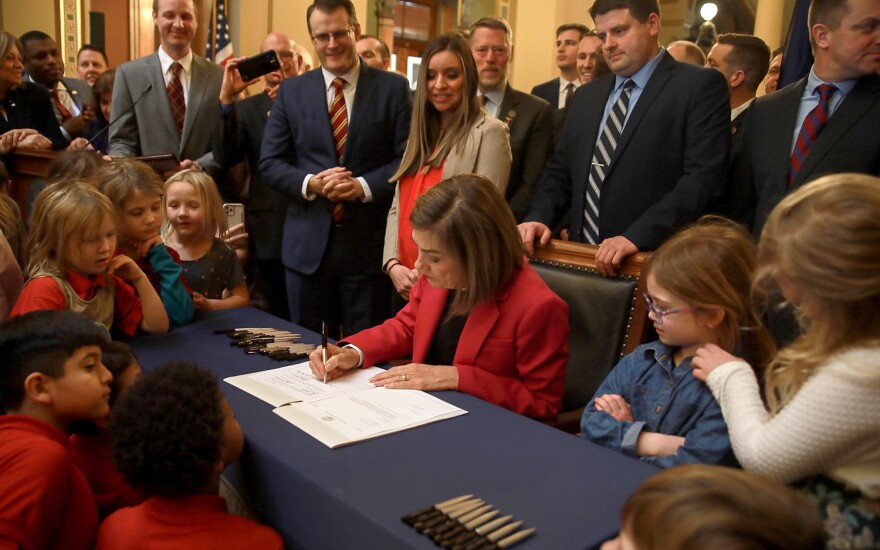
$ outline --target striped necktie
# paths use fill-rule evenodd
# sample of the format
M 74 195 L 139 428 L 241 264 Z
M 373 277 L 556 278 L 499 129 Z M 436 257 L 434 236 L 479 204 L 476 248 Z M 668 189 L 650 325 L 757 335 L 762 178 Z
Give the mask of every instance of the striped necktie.
M 837 89 L 833 84 L 821 84 L 817 89 L 820 97 L 817 105 L 806 117 L 796 140 L 795 147 L 790 160 L 790 167 L 788 175 L 788 186 L 791 187 L 811 149 L 828 120 L 830 111 L 829 106 L 830 97 Z
M 343 89 L 347 82 L 343 78 L 337 77 L 331 82 L 334 89 L 334 97 L 330 105 L 329 110 L 330 121 L 338 159 L 341 164 L 347 139 L 348 123 L 348 114 L 344 96 Z M 340 202 L 333 203 L 332 218 L 335 223 L 341 223 L 344 216 L 344 209 Z
M 591 244 L 599 244 L 599 208 L 602 184 L 607 174 L 610 170 L 610 162 L 622 132 L 631 95 L 632 90 L 635 85 L 634 80 L 627 80 L 623 85 L 623 90 L 608 116 L 593 155 L 587 188 L 583 219 L 583 240 Z
M 167 88 L 168 97 L 178 134 L 182 136 L 182 131 L 184 124 L 186 108 L 184 92 L 180 76 L 182 65 L 176 61 L 171 65 L 172 76 L 169 82 Z

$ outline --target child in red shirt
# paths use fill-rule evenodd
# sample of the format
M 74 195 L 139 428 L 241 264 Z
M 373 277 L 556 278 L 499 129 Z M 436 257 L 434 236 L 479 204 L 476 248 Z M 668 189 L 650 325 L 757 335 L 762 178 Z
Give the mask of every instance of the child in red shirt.
M 7 414 L 0 416 L 0 477 L 3 487 L 0 491 L 0 547 L 11 547 L 72 550 L 93 548 L 98 519 L 96 502 L 86 479 L 71 457 L 66 432 L 74 421 L 99 418 L 108 414 L 111 375 L 101 363 L 101 345 L 105 343 L 104 331 L 93 322 L 78 314 L 67 311 L 38 311 L 6 321 L 0 327 L 0 398 Z
M 29 242 L 30 254 L 28 273 L 29 278 L 10 316 L 43 309 L 69 309 L 80 313 L 109 329 L 115 328 L 131 336 L 139 329 L 149 333 L 166 332 L 170 323 L 161 300 L 148 279 L 134 261 L 126 256 L 112 256 L 116 246 L 116 233 L 112 203 L 89 184 L 80 182 L 63 182 L 48 186 L 35 201 Z
M 216 380 L 211 373 L 191 363 L 175 362 L 149 373 L 122 396 L 114 408 L 110 429 L 113 460 L 127 482 L 150 497 L 143 504 L 114 512 L 100 526 L 97 549 L 150 550 L 189 548 L 257 548 L 270 550 L 284 548 L 277 533 L 248 519 L 226 513 L 226 500 L 217 496 L 222 470 L 239 458 L 243 445 L 243 435 L 230 407 L 220 392 Z
M 70 438 L 71 453 L 76 463 L 88 480 L 97 501 L 100 517 L 103 518 L 119 508 L 137 505 L 145 500 L 143 494 L 126 483 L 112 462 L 108 429 L 109 417 L 78 422 L 72 427 L 73 434 Z M 102 362 L 112 375 L 110 404 L 111 410 L 117 398 L 142 377 L 141 368 L 129 345 L 119 342 L 109 342 L 102 346 Z

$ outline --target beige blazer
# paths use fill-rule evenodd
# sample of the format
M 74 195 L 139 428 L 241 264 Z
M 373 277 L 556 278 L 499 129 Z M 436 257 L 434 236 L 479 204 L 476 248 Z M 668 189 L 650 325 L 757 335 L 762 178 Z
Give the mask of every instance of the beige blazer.
M 445 160 L 442 175 L 443 180 L 458 174 L 475 173 L 486 177 L 496 185 L 503 197 L 506 191 L 511 163 L 511 151 L 509 141 L 509 133 L 507 125 L 484 112 L 476 121 L 469 132 L 465 145 L 461 150 L 455 146 Z M 382 267 L 392 259 L 397 259 L 398 236 L 399 185 L 396 185 L 394 198 L 387 217 Z

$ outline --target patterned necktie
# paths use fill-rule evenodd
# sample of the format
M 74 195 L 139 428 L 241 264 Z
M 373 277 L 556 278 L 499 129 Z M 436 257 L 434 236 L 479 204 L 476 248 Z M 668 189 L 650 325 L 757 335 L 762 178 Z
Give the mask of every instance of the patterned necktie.
M 344 79 L 337 77 L 331 82 L 334 89 L 334 97 L 330 105 L 329 110 L 330 121 L 336 148 L 337 156 L 340 163 L 343 161 L 343 155 L 347 138 L 348 124 L 348 115 L 343 90 L 346 83 Z M 334 222 L 340 223 L 344 216 L 344 211 L 341 203 L 335 202 L 333 205 L 332 215 Z
M 51 91 L 50 95 L 53 101 L 54 105 L 61 117 L 61 123 L 65 122 L 73 116 L 71 112 L 67 109 L 61 101 L 59 95 L 57 88 Z
M 795 147 L 790 160 L 790 168 L 788 174 L 788 186 L 791 187 L 811 149 L 829 119 L 829 99 L 837 89 L 833 84 L 821 84 L 817 89 L 820 97 L 817 105 L 806 117 L 796 139 Z
M 573 94 L 575 89 L 573 83 L 569 83 L 565 88 L 566 95 L 565 96 L 564 103 L 564 107 L 567 107 L 567 105 Z
M 610 168 L 610 162 L 622 132 L 631 95 L 632 90 L 635 84 L 633 80 L 627 80 L 619 97 L 608 116 L 593 155 L 586 194 L 586 202 L 584 210 L 583 237 L 589 244 L 599 244 L 599 208 L 602 184 Z
M 182 134 L 185 119 L 186 107 L 183 87 L 180 79 L 181 63 L 174 61 L 171 66 L 172 77 L 167 87 L 168 98 L 174 118 L 178 134 Z

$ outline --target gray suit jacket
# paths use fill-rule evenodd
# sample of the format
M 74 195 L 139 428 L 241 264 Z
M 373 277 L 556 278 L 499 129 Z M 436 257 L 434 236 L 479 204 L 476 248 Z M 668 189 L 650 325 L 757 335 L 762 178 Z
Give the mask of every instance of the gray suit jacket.
M 59 90 L 64 87 L 81 112 L 83 111 L 86 105 L 90 105 L 97 110 L 98 106 L 95 100 L 91 87 L 84 81 L 76 78 L 66 77 L 62 77 L 61 81 L 59 84 Z M 61 115 L 53 100 L 52 105 L 54 115 L 59 124 L 61 124 Z M 30 76 L 25 70 L 22 75 L 25 80 L 31 80 Z M 43 84 L 32 81 L 36 84 L 48 90 Z
M 217 177 L 218 167 L 212 152 L 212 135 L 216 119 L 220 118 L 219 93 L 224 69 L 197 56 L 193 56 L 185 120 L 182 135 L 178 135 L 167 93 L 158 53 L 153 54 L 124 64 L 117 68 L 113 93 L 111 120 L 121 117 L 110 127 L 109 152 L 110 156 L 143 156 L 172 153 L 180 160 L 189 159 L 196 161 L 213 176 Z
M 503 196 L 507 187 L 511 163 L 511 157 L 508 128 L 504 123 L 484 113 L 472 126 L 462 151 L 455 146 L 447 157 L 443 166 L 441 181 L 458 174 L 476 173 L 484 176 L 496 184 Z M 395 192 L 392 204 L 387 217 L 382 265 L 385 266 L 390 259 L 397 258 L 398 252 L 398 235 L 399 185 L 395 185 Z

